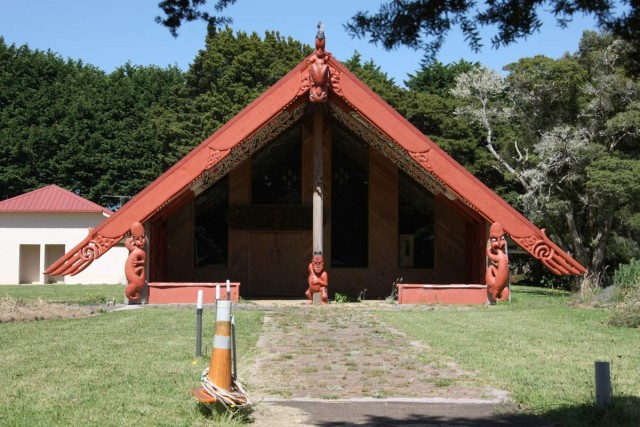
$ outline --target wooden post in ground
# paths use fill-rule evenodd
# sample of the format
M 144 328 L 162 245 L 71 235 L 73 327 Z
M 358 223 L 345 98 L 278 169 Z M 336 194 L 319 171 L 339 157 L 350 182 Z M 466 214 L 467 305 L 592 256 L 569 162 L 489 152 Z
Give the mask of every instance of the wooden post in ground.
M 612 392 L 611 388 L 610 371 L 610 367 L 609 362 L 595 361 L 595 385 L 596 405 L 601 409 L 606 409 L 609 405 L 611 401 L 611 396 Z

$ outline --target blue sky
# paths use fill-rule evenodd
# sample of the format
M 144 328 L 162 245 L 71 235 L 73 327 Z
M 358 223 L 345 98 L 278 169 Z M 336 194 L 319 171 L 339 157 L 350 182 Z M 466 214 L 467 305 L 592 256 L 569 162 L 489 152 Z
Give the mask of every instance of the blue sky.
M 204 23 L 188 23 L 181 26 L 179 38 L 174 39 L 166 28 L 154 22 L 154 17 L 160 15 L 159 0 L 0 0 L 0 34 L 8 44 L 28 44 L 31 49 L 52 50 L 64 58 L 80 59 L 109 73 L 129 61 L 135 65 L 177 65 L 185 71 L 199 50 L 203 48 L 206 28 Z M 357 49 L 365 61 L 371 59 L 399 84 L 420 67 L 421 53 L 404 48 L 389 52 L 362 39 L 351 39 L 342 26 L 358 10 L 376 11 L 380 1 L 352 0 L 313 2 L 286 0 L 267 1 L 239 0 L 237 4 L 229 7 L 225 13 L 234 19 L 233 29 L 264 34 L 264 30 L 276 30 L 312 46 L 318 21 L 324 22 L 328 50 L 339 60 L 348 60 Z M 593 19 L 577 16 L 568 29 L 560 30 L 553 21 L 547 19 L 541 33 L 508 48 L 491 49 L 488 32 L 482 54 L 473 54 L 459 34 L 451 33 L 438 59 L 445 64 L 462 59 L 480 62 L 496 70 L 520 58 L 541 54 L 554 58 L 576 50 L 583 30 L 594 29 Z

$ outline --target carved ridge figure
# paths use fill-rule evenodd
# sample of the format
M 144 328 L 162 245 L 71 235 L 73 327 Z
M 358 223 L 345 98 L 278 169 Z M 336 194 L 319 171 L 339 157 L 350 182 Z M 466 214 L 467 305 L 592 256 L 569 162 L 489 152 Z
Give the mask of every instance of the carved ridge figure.
M 125 275 L 128 282 L 125 292 L 126 297 L 131 301 L 137 301 L 141 298 L 141 293 L 145 286 L 145 269 L 146 255 L 145 250 L 146 238 L 142 224 L 138 222 L 134 222 L 131 227 L 131 236 L 125 240 L 125 247 L 130 251 L 125 264 Z
M 327 61 L 330 58 L 331 54 L 325 50 L 326 39 L 324 33 L 323 26 L 319 22 L 318 29 L 315 41 L 315 53 L 307 60 L 311 63 L 309 67 L 309 74 L 311 82 L 310 95 L 310 101 L 315 102 L 326 102 L 328 95 L 328 90 L 330 79 L 330 70 Z
M 309 274 L 308 277 L 308 283 L 309 287 L 305 294 L 308 299 L 310 304 L 313 304 L 313 294 L 320 292 L 323 306 L 328 303 L 328 275 L 324 268 L 324 260 L 322 255 L 314 255 L 311 262 L 308 267 Z
M 508 299 L 509 295 L 509 290 L 506 286 L 509 274 L 508 265 L 508 257 L 506 251 L 506 235 L 500 223 L 495 222 L 491 225 L 489 235 L 489 245 L 486 251 L 489 262 L 486 272 L 486 277 L 487 291 L 490 303 L 494 305 L 496 301 L 502 301 Z

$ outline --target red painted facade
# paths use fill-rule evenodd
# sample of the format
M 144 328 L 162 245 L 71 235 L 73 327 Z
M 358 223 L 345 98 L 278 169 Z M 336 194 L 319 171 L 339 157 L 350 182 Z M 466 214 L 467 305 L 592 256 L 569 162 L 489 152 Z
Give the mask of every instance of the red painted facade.
M 150 282 L 148 285 L 148 303 L 153 304 L 167 304 L 172 303 L 195 304 L 197 300 L 198 291 L 203 290 L 203 304 L 215 304 L 216 300 L 216 287 L 220 287 L 220 300 L 227 300 L 226 283 L 183 283 L 169 282 L 165 283 L 159 282 Z M 230 300 L 235 303 L 239 302 L 240 290 L 240 283 L 232 282 L 230 285 Z
M 471 305 L 480 305 L 487 304 L 487 287 L 483 285 L 466 285 L 462 284 L 440 285 L 412 284 L 398 284 L 398 304 L 448 304 Z
M 230 203 L 242 201 L 247 165 L 255 152 L 276 140 L 293 124 L 303 122 L 302 133 L 307 127 L 305 118 L 319 96 L 326 104 L 325 113 L 328 123 L 344 128 L 368 147 L 370 172 L 369 195 L 369 263 L 366 271 L 328 268 L 332 284 L 330 291 L 358 291 L 375 282 L 375 295 L 383 296 L 382 280 L 389 284 L 403 273 L 416 283 L 478 283 L 484 279 L 487 224 L 499 221 L 510 238 L 557 275 L 580 275 L 586 270 L 556 245 L 539 229 L 466 170 L 392 108 L 327 52 L 322 59 L 322 74 L 312 68 L 318 59 L 316 52 L 292 70 L 277 83 L 95 229 L 86 238 L 48 269 L 47 274 L 76 274 L 125 236 L 131 223 L 138 221 L 144 224 L 150 237 L 150 279 L 164 282 L 176 267 L 167 266 L 177 258 L 171 252 L 176 237 L 168 226 L 180 215 L 185 215 L 185 224 L 189 223 L 189 206 L 202 189 L 224 177 L 229 177 Z M 398 264 L 397 221 L 397 189 L 398 171 L 406 173 L 435 195 L 436 217 L 436 264 L 428 269 L 403 270 Z M 224 271 L 209 271 L 210 280 L 224 280 L 225 276 L 242 283 L 249 296 L 257 294 L 246 271 L 259 252 L 252 252 L 252 241 L 265 238 L 254 231 L 230 230 L 229 244 L 230 264 Z M 305 268 L 311 257 L 308 231 L 303 230 L 286 236 L 300 254 L 300 283 L 304 282 Z M 325 161 L 326 175 L 331 176 L 331 164 Z M 327 141 L 331 139 L 331 124 L 326 126 Z M 303 192 L 303 205 L 309 206 L 308 196 Z M 327 144 L 325 156 L 330 159 L 331 146 Z M 308 154 L 303 137 L 303 160 Z M 331 210 L 331 200 L 327 199 L 324 209 Z M 446 255 L 446 248 L 456 248 L 450 255 Z M 326 249 L 325 258 L 331 259 L 331 251 Z M 179 274 L 183 281 L 195 281 Z

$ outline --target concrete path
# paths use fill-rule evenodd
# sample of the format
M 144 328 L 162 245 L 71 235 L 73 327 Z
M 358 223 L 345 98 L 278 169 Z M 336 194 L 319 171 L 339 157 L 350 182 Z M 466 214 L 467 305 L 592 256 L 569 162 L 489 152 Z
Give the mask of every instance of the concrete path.
M 422 343 L 412 341 L 371 313 L 372 309 L 395 309 L 393 305 L 337 304 L 326 307 L 311 307 L 299 302 L 276 303 L 272 301 L 258 306 L 267 311 L 263 332 L 258 343 L 259 355 L 247 379 L 255 406 L 255 426 L 505 426 L 543 427 L 554 426 L 550 421 L 519 413 L 518 408 L 509 401 L 508 393 L 489 387 L 470 372 L 463 371 L 455 363 Z

